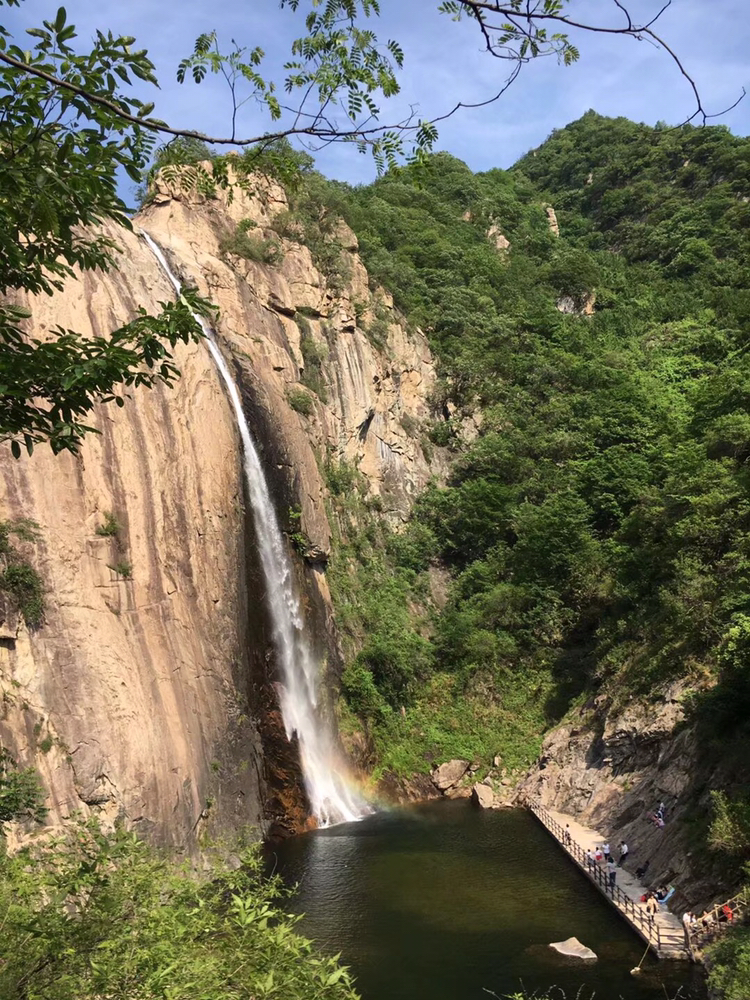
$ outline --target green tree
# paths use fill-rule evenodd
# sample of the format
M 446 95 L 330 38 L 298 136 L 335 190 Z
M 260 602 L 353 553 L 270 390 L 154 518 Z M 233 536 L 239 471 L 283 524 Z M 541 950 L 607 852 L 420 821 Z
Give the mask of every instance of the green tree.
M 258 849 L 239 849 L 236 869 L 226 865 L 218 851 L 200 879 L 184 867 L 157 855 L 133 835 L 120 831 L 105 836 L 94 824 L 76 827 L 55 842 L 30 848 L 12 857 L 0 856 L 0 911 L 3 915 L 3 961 L 0 965 L 0 994 L 9 1000 L 95 1000 L 105 995 L 113 1000 L 195 1000 L 257 1000 L 282 996 L 291 1000 L 357 1000 L 348 971 L 336 960 L 315 953 L 311 944 L 294 931 L 299 918 L 284 913 L 278 902 L 285 893 L 277 879 L 265 879 Z
M 156 85 L 152 63 L 134 39 L 99 30 L 89 51 L 75 49 L 75 30 L 62 7 L 55 18 L 30 31 L 34 47 L 25 49 L 0 25 L 0 142 L 4 151 L 0 179 L 0 291 L 7 299 L 0 312 L 0 440 L 10 440 L 14 454 L 46 440 L 55 451 L 76 449 L 91 427 L 87 421 L 96 402 L 123 402 L 127 388 L 173 382 L 178 374 L 171 353 L 178 342 L 202 335 L 194 313 L 209 314 L 209 306 L 189 290 L 155 316 L 142 314 L 115 331 L 88 338 L 72 330 L 56 330 L 46 339 L 34 338 L 26 327 L 25 296 L 52 292 L 78 271 L 116 267 L 117 242 L 113 231 L 100 224 L 131 225 L 115 184 L 121 169 L 138 185 L 144 182 L 156 137 L 168 135 L 179 141 L 156 156 L 166 167 L 183 166 L 186 183 L 228 185 L 226 165 L 216 161 L 210 177 L 195 161 L 205 145 L 236 145 L 263 153 L 274 143 L 289 136 L 312 142 L 347 141 L 372 152 L 380 169 L 394 165 L 404 150 L 405 135 L 413 137 L 412 155 L 419 160 L 436 140 L 436 123 L 417 120 L 413 115 L 390 125 L 381 122 L 378 100 L 398 93 L 397 71 L 404 59 L 397 41 L 389 40 L 381 50 L 376 34 L 361 22 L 380 11 L 376 0 L 311 0 L 304 23 L 306 33 L 294 42 L 282 89 L 299 97 L 295 108 L 279 101 L 277 83 L 262 76 L 263 50 L 235 44 L 224 52 L 214 31 L 201 34 L 191 55 L 178 66 L 178 79 L 200 82 L 210 73 L 223 75 L 230 96 L 232 128 L 229 136 L 208 138 L 188 129 L 177 129 L 153 117 L 153 105 L 134 97 L 129 89 L 133 78 Z M 625 20 L 616 28 L 572 22 L 565 0 L 544 0 L 531 11 L 519 0 L 505 4 L 449 0 L 439 8 L 454 19 L 467 14 L 482 29 L 490 54 L 513 62 L 510 83 L 530 59 L 553 52 L 567 65 L 579 56 L 565 31 L 572 27 L 658 41 L 653 25 L 638 25 L 618 3 Z M 237 113 L 249 99 L 266 107 L 275 127 L 252 138 L 237 136 Z M 683 253 L 681 270 L 704 260 L 691 243 Z M 282 6 L 298 12 L 301 0 L 282 0 Z M 453 195 L 465 201 L 471 194 L 459 184 Z M 336 111 L 344 113 L 343 125 L 335 119 Z
M 3 823 L 15 820 L 31 819 L 41 821 L 47 811 L 43 805 L 45 796 L 37 774 L 33 768 L 19 769 L 14 759 L 5 748 L 0 747 L 0 830 Z

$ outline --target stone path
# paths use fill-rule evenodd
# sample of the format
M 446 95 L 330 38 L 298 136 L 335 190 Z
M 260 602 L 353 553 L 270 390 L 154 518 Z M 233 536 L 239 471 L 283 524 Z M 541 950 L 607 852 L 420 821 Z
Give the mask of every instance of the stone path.
M 651 943 L 658 958 L 690 960 L 691 956 L 686 946 L 683 927 L 680 919 L 661 905 L 653 919 L 646 913 L 645 904 L 639 900 L 645 889 L 634 875 L 621 868 L 617 869 L 617 880 L 614 892 L 608 887 L 605 866 L 589 866 L 585 853 L 587 849 L 595 850 L 596 846 L 605 843 L 607 839 L 601 833 L 584 826 L 570 816 L 532 804 L 528 807 L 582 871 L 600 890 L 610 902 L 644 940 Z M 570 844 L 565 843 L 565 826 L 569 827 Z

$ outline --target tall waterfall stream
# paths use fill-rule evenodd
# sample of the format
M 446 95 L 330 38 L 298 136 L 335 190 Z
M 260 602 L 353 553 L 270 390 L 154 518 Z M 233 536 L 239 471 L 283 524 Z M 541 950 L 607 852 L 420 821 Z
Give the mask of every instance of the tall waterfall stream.
M 324 719 L 317 711 L 319 664 L 313 655 L 307 637 L 303 611 L 295 585 L 292 565 L 285 540 L 280 529 L 258 453 L 247 423 L 238 389 L 227 364 L 216 342 L 214 332 L 201 318 L 196 316 L 206 335 L 205 342 L 225 385 L 235 413 L 244 453 L 243 467 L 258 543 L 275 646 L 282 679 L 280 702 L 287 738 L 297 734 L 304 780 L 312 811 L 319 825 L 325 827 L 361 818 L 370 809 L 346 784 L 345 772 L 335 748 L 333 736 Z M 181 294 L 181 285 L 169 266 L 161 249 L 146 232 L 140 232 L 177 293 Z

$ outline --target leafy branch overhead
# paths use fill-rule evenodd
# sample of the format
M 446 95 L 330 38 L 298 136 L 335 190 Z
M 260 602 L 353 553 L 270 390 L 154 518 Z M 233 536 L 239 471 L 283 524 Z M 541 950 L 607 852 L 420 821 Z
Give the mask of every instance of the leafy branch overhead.
M 89 50 L 81 50 L 64 8 L 29 32 L 31 47 L 17 43 L 7 28 L 0 25 L 0 137 L 4 164 L 0 177 L 0 327 L 0 441 L 12 441 L 14 454 L 47 440 L 55 450 L 75 450 L 91 427 L 91 411 L 97 402 L 122 401 L 124 388 L 169 383 L 178 375 L 171 353 L 177 342 L 201 335 L 192 313 L 207 313 L 208 305 L 190 292 L 155 316 L 140 315 L 113 333 L 103 329 L 92 337 L 73 330 L 57 330 L 41 341 L 25 325 L 27 296 L 52 293 L 81 272 L 117 267 L 118 241 L 102 223 L 131 228 L 128 211 L 116 188 L 122 172 L 138 184 L 146 183 L 157 137 L 170 136 L 180 147 L 160 151 L 157 161 L 175 172 L 187 162 L 186 182 L 208 192 L 229 185 L 226 165 L 217 159 L 210 177 L 197 156 L 210 145 L 243 147 L 250 152 L 245 167 L 283 159 L 281 171 L 291 178 L 304 161 L 285 141 L 290 138 L 312 150 L 340 140 L 372 154 L 381 173 L 405 156 L 421 161 L 437 140 L 437 123 L 465 106 L 461 101 L 431 120 L 421 119 L 414 109 L 390 122 L 382 120 L 380 103 L 397 96 L 404 53 L 396 40 L 381 43 L 369 24 L 380 12 L 375 0 L 282 0 L 281 8 L 304 17 L 304 29 L 293 45 L 278 82 L 262 72 L 264 51 L 233 40 L 227 51 L 214 31 L 200 34 L 192 53 L 178 65 L 177 79 L 201 83 L 210 75 L 220 75 L 228 86 L 231 123 L 228 136 L 206 137 L 189 128 L 175 127 L 154 116 L 154 104 L 136 95 L 134 83 L 158 86 L 153 63 L 133 37 L 97 30 Z M 653 23 L 638 26 L 618 0 L 609 8 L 625 19 L 617 26 L 577 23 L 570 18 L 567 0 L 511 0 L 506 4 L 451 0 L 438 8 L 453 18 L 468 17 L 475 21 L 490 54 L 511 61 L 513 70 L 486 104 L 503 94 L 529 59 L 554 53 L 567 65 L 579 56 L 568 34 L 572 31 L 604 31 L 659 43 L 688 78 L 705 119 L 697 89 L 670 48 L 654 34 Z M 255 135 L 242 135 L 241 114 L 248 103 L 267 111 L 272 127 Z

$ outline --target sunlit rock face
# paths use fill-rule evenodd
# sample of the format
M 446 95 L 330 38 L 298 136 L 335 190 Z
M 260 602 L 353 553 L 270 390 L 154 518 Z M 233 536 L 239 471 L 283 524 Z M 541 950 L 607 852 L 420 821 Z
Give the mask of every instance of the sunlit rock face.
M 77 813 L 99 815 L 106 823 L 120 818 L 161 844 L 193 850 L 203 835 L 219 836 L 247 825 L 261 832 L 295 832 L 309 822 L 296 751 L 280 726 L 273 654 L 252 529 L 246 516 L 239 437 L 227 396 L 203 344 L 191 344 L 176 351 L 182 377 L 173 389 L 132 390 L 124 408 L 102 407 L 91 421 L 101 433 L 88 437 L 78 457 L 54 456 L 43 447 L 16 462 L 5 445 L 0 463 L 0 519 L 30 518 L 39 525 L 39 538 L 17 546 L 42 575 L 47 593 L 43 627 L 30 632 L 9 606 L 0 625 L 0 685 L 4 699 L 0 738 L 21 762 L 37 767 L 49 792 L 49 823 L 56 824 Z M 336 668 L 337 648 L 324 569 L 331 544 L 323 470 L 326 460 L 355 463 L 393 522 L 401 521 L 431 472 L 418 444 L 435 372 L 424 337 L 400 324 L 385 293 L 372 293 L 350 229 L 339 227 L 346 277 L 334 292 L 305 247 L 285 239 L 275 267 L 220 254 L 220 241 L 242 219 L 251 218 L 262 236 L 287 202 L 281 187 L 259 180 L 252 193 L 238 192 L 232 201 L 195 199 L 161 186 L 154 203 L 135 219 L 136 232 L 112 231 L 122 249 L 117 272 L 87 274 L 57 295 L 32 300 L 29 332 L 41 338 L 56 326 L 102 335 L 174 294 L 137 230 L 140 226 L 158 241 L 182 280 L 196 285 L 218 305 L 217 337 L 238 381 L 283 528 L 304 538 L 303 555 L 296 563 L 312 637 L 322 663 Z M 325 401 L 303 385 L 303 335 L 319 347 Z M 383 347 L 373 347 L 364 330 L 378 308 Z M 289 405 L 296 391 L 307 392 L 312 404 L 306 416 Z M 117 522 L 115 534 L 100 534 L 109 512 Z

